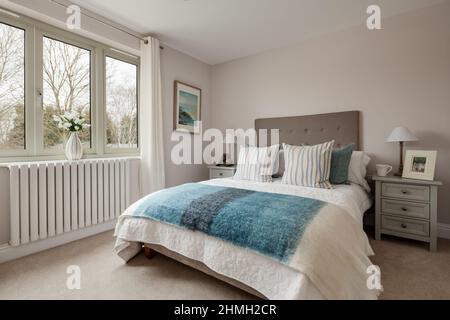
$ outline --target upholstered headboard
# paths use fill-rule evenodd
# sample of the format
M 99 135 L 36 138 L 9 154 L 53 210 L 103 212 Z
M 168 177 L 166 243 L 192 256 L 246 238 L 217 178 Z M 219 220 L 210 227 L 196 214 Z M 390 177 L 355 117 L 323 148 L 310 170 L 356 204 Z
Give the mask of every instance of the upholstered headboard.
M 285 143 L 295 145 L 313 145 L 322 143 L 327 141 L 334 140 L 336 148 L 352 143 L 356 144 L 358 151 L 360 147 L 359 126 L 360 122 L 359 117 L 359 111 L 344 112 L 313 115 L 275 118 L 257 119 L 255 122 L 255 128 L 259 133 L 259 130 L 269 130 L 268 144 L 271 145 L 270 136 L 270 129 L 279 129 L 279 137 L 280 143 Z

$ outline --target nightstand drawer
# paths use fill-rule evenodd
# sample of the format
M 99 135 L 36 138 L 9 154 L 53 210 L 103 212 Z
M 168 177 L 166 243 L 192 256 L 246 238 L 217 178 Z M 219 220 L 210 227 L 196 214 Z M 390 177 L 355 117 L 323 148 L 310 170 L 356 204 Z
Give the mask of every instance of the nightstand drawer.
M 386 197 L 404 199 L 410 200 L 423 201 L 428 202 L 430 199 L 430 190 L 428 186 L 421 186 L 400 184 L 386 183 L 382 184 L 381 196 Z
M 382 199 L 381 209 L 382 213 L 386 213 L 388 214 L 409 217 L 425 219 L 430 219 L 430 205 L 426 203 L 419 203 L 403 201 L 384 199 Z
M 232 177 L 234 176 L 234 172 L 233 170 L 219 169 L 210 169 L 210 175 L 211 179 L 227 178 Z
M 415 235 L 424 236 L 428 237 L 430 234 L 430 229 L 429 222 L 416 220 L 413 220 L 382 215 L 381 224 L 381 228 L 385 230 L 389 230 L 404 233 Z

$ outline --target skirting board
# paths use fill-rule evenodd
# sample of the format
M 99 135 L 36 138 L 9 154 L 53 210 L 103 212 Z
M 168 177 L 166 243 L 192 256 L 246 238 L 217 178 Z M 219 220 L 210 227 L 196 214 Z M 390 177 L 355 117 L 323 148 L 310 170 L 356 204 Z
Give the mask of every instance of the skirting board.
M 439 238 L 450 239 L 450 224 L 446 224 L 440 223 L 438 225 L 438 236 Z
M 20 246 L 16 247 L 12 247 L 8 245 L 0 248 L 0 263 L 11 261 L 26 256 L 46 250 L 88 237 L 114 229 L 117 221 L 118 220 L 114 219 L 107 222 L 97 225 L 74 231 L 56 236 L 55 237 Z

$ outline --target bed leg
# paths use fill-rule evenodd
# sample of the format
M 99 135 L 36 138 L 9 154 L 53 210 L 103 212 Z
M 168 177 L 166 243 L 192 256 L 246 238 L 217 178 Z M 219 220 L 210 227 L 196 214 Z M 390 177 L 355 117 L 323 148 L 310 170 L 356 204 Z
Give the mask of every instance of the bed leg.
M 143 247 L 144 255 L 145 255 L 147 259 L 153 259 L 155 257 L 156 253 L 154 250 L 145 246 Z

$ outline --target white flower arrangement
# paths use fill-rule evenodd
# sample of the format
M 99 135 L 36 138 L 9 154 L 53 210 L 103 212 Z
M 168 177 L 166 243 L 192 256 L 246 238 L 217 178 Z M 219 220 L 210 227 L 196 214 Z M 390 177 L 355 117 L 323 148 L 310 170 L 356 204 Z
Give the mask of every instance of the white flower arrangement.
M 81 131 L 86 128 L 90 127 L 90 125 L 86 123 L 85 124 L 85 120 L 81 115 L 81 114 L 75 111 L 69 111 L 71 112 L 67 112 L 62 115 L 54 115 L 53 118 L 56 123 L 57 123 L 58 127 L 58 128 L 63 129 L 70 132 L 77 132 Z

